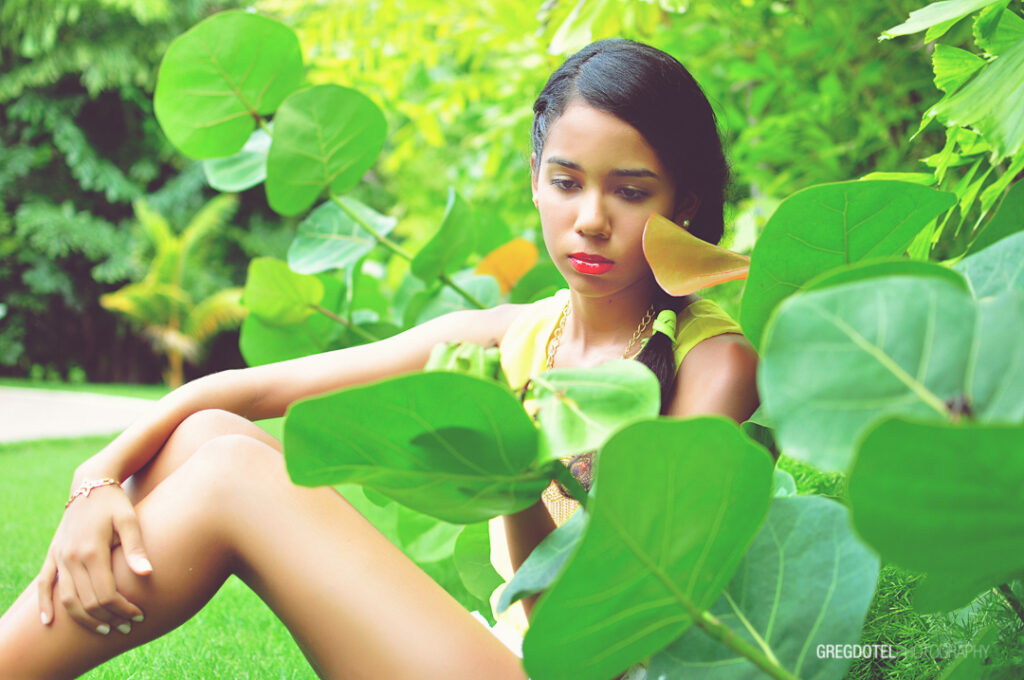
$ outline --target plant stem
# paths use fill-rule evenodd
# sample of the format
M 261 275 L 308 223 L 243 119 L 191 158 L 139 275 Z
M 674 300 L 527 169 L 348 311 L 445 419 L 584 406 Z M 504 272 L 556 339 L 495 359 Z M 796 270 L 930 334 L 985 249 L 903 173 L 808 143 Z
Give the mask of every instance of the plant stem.
M 334 313 L 318 304 L 311 305 L 311 307 L 316 311 L 324 315 L 338 323 L 343 325 L 356 334 L 368 342 L 375 342 L 380 339 L 354 324 L 349 320 L 341 316 Z
M 741 638 L 731 629 L 709 612 L 703 610 L 695 620 L 695 624 L 711 637 L 730 649 L 749 660 L 756 666 L 771 677 L 780 680 L 800 680 L 797 676 L 791 673 L 777 663 L 773 663 L 761 650 Z
M 998 590 L 1010 607 L 1022 622 L 1024 624 L 1024 605 L 1016 596 L 1013 592 L 1009 584 L 1005 583 L 998 586 Z
M 368 232 L 381 244 L 397 255 L 410 262 L 413 260 L 413 256 L 408 253 L 400 246 L 379 232 L 341 200 L 337 195 L 331 194 L 331 198 L 347 215 Z M 442 282 L 453 289 L 471 304 L 479 309 L 488 308 L 482 302 L 451 279 L 448 275 L 442 273 L 438 276 Z

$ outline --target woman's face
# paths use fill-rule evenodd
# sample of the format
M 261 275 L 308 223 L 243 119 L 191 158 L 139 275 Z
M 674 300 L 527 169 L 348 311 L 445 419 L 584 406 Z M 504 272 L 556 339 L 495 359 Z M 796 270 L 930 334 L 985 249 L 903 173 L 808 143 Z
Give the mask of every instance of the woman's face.
M 637 285 L 649 286 L 653 276 L 642 252 L 642 235 L 647 218 L 655 212 L 672 219 L 675 200 L 674 184 L 654 151 L 635 128 L 613 115 L 580 102 L 572 102 L 550 128 L 540 158 L 531 158 L 534 198 L 540 213 L 545 243 L 554 262 L 573 290 L 586 295 L 609 295 Z

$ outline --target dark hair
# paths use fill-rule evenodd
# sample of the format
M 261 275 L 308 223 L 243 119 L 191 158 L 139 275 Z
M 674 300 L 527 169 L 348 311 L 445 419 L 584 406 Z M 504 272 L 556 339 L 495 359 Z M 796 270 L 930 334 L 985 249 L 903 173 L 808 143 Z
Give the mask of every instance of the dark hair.
M 673 57 L 650 46 L 624 39 L 608 39 L 593 43 L 573 55 L 552 74 L 535 103 L 531 145 L 539 161 L 549 129 L 573 100 L 580 99 L 589 106 L 611 113 L 638 130 L 671 174 L 677 198 L 690 191 L 700 199 L 699 209 L 691 220 L 690 233 L 715 245 L 724 233 L 723 209 L 728 170 L 712 108 L 698 84 L 682 64 Z M 653 335 L 637 358 L 655 373 L 661 386 L 663 414 L 672 396 L 675 379 L 675 365 L 672 340 L 658 332 Z M 671 296 L 659 288 L 654 304 L 657 313 L 668 307 L 679 312 L 689 300 Z

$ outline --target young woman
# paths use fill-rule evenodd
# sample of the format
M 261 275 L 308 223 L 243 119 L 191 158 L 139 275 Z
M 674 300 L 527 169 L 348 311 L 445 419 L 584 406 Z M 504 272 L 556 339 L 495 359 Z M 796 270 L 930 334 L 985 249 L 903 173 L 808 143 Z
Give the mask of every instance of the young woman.
M 250 421 L 280 415 L 297 399 L 422 368 L 434 344 L 455 340 L 502 347 L 502 362 L 514 386 L 548 367 L 592 366 L 612 359 L 635 356 L 654 369 L 662 384 L 664 414 L 681 417 L 714 412 L 742 421 L 756 408 L 755 355 L 735 324 L 709 301 L 671 298 L 658 287 L 641 249 L 642 230 L 651 213 L 665 215 L 712 244 L 721 238 L 723 193 L 727 172 L 711 108 L 690 74 L 669 55 L 634 42 L 614 40 L 597 42 L 573 56 L 553 74 L 534 106 L 532 186 L 547 249 L 569 288 L 533 305 L 503 305 L 490 310 L 453 312 L 380 342 L 264 366 L 223 372 L 191 382 L 162 399 L 152 412 L 75 470 L 70 501 L 37 579 L 0 619 L 0 678 L 71 678 L 121 652 L 166 633 L 196 613 L 232 572 L 242 578 L 282 618 L 321 677 L 454 678 L 524 678 L 519 660 L 444 591 L 399 552 L 332 489 L 295 487 L 285 473 L 280 444 Z M 505 520 L 510 555 L 516 568 L 555 524 L 545 504 L 541 503 Z

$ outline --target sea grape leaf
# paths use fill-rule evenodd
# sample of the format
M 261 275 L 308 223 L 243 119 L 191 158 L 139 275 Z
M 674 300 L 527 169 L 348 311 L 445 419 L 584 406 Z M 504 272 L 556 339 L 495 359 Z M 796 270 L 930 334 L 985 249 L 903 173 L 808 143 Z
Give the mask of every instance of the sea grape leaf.
M 332 84 L 323 84 L 293 93 L 281 105 L 275 117 L 274 139 L 268 154 L 266 188 L 269 204 L 278 213 L 288 216 L 297 215 L 310 207 L 326 188 L 338 196 L 353 188 L 375 161 L 386 136 L 386 123 L 383 113 L 368 97 L 358 91 Z
M 524 275 L 510 292 L 509 302 L 518 304 L 534 302 L 552 295 L 560 289 L 566 287 L 566 280 L 550 260 L 545 260 L 540 262 Z
M 897 276 L 933 276 L 946 280 L 968 293 L 968 285 L 961 275 L 947 267 L 930 262 L 899 258 L 897 259 L 868 260 L 830 269 L 808 281 L 803 288 L 804 292 L 821 289 L 831 286 L 878 277 Z
M 483 347 L 469 342 L 448 342 L 435 345 L 423 370 L 444 370 L 466 374 L 481 378 L 493 380 L 510 389 L 507 377 L 500 362 L 500 352 L 498 347 Z
M 856 644 L 859 640 L 864 620 L 874 593 L 879 571 L 879 560 L 851 530 L 848 509 L 836 502 L 819 496 L 796 496 L 773 499 L 764 525 L 754 539 L 724 593 L 709 612 L 751 645 L 758 645 L 747 624 L 771 650 L 781 665 L 798 677 L 842 680 L 852 660 L 819 659 L 814 651 L 822 644 Z M 707 680 L 758 680 L 765 675 L 749 661 L 711 638 L 693 626 L 678 639 L 651 659 L 648 676 L 671 680 L 698 676 Z
M 533 243 L 522 238 L 517 238 L 507 242 L 488 253 L 477 266 L 475 270 L 476 274 L 488 274 L 494 277 L 499 284 L 502 296 L 507 294 L 534 265 L 538 258 L 538 249 Z
M 295 324 L 286 326 L 266 322 L 254 314 L 249 314 L 243 322 L 238 346 L 249 367 L 306 356 L 335 348 L 332 341 L 342 330 L 337 322 L 321 313 L 314 313 Z M 326 309 L 333 311 L 339 310 L 345 289 L 338 279 L 325 275 L 318 275 L 325 292 L 321 304 Z
M 848 484 L 854 525 L 860 535 L 887 561 L 928 574 L 929 587 L 937 591 L 947 590 L 951 597 L 945 602 L 933 592 L 933 603 L 952 609 L 963 605 L 984 589 L 1001 583 L 1010 575 L 1024 568 L 1024 497 L 1020 492 L 1024 481 L 1024 425 L 1002 425 L 962 422 L 958 424 L 919 422 L 897 417 L 882 421 L 863 436 Z M 973 593 L 963 594 L 962 583 L 974 584 Z
M 880 39 L 888 39 L 899 36 L 913 34 L 943 23 L 957 20 L 989 5 L 993 4 L 1000 0 L 942 0 L 930 4 L 920 9 L 911 12 L 906 21 L 882 32 Z
M 475 248 L 474 217 L 472 208 L 455 192 L 454 188 L 449 188 L 446 210 L 437 233 L 421 249 L 412 260 L 410 267 L 413 274 L 428 284 L 443 274 L 452 274 L 461 269 Z
M 1016 156 L 1024 146 L 1024 37 L 986 67 L 983 71 L 954 94 L 944 98 L 925 114 L 936 116 L 949 126 L 964 126 L 978 130 L 991 147 L 996 160 Z
M 323 203 L 310 213 L 298 226 L 298 232 L 288 251 L 288 264 L 295 272 L 312 274 L 334 269 L 347 268 L 369 253 L 377 244 L 376 238 L 364 228 L 350 215 L 349 211 L 357 215 L 383 236 L 388 235 L 395 227 L 397 220 L 380 214 L 357 200 L 341 196 L 339 200 L 345 207 L 333 201 Z
M 415 310 L 417 315 L 415 324 L 419 324 L 451 312 L 478 308 L 449 286 L 445 286 L 431 292 L 423 291 L 423 300 Z M 498 283 L 492 276 L 475 274 L 470 271 L 463 271 L 452 276 L 453 281 L 482 303 L 485 309 L 499 304 L 501 295 Z
M 586 368 L 553 369 L 533 378 L 527 396 L 537 410 L 537 420 L 540 427 L 539 456 L 541 460 L 557 459 L 598 449 L 614 431 L 633 421 L 658 415 L 660 405 L 660 389 L 657 379 L 649 368 L 636 361 L 621 359 Z
M 262 257 L 251 260 L 248 271 L 244 295 L 244 303 L 251 313 L 265 322 L 273 325 L 286 326 L 298 324 L 314 312 L 314 305 L 320 305 L 324 296 L 324 285 L 317 277 L 293 272 L 285 262 L 267 257 Z
M 759 348 L 770 313 L 785 298 L 801 288 L 812 277 L 834 267 L 862 260 L 901 254 L 920 230 L 932 219 L 955 203 L 955 195 L 911 183 L 879 180 L 859 180 L 815 186 L 798 192 L 783 201 L 767 223 L 753 250 L 750 269 L 742 301 L 740 320 L 745 336 Z
M 205 160 L 202 165 L 208 184 L 213 188 L 222 192 L 239 192 L 250 188 L 265 180 L 266 174 L 266 160 L 271 141 L 270 133 L 262 129 L 256 129 L 239 152 L 232 156 Z
M 968 249 L 967 254 L 971 255 L 980 251 L 1008 236 L 1019 232 L 1024 231 L 1024 181 L 1019 181 L 1013 184 L 1002 201 L 997 211 L 981 229 Z
M 796 496 L 797 490 L 795 479 L 792 474 L 780 468 L 776 467 L 773 473 L 773 497 Z
M 973 75 L 986 65 L 986 60 L 972 53 L 962 49 L 939 43 L 935 45 L 932 57 L 935 87 L 948 94 L 953 92 L 966 82 Z
M 504 582 L 491 563 L 491 547 L 489 530 L 486 521 L 464 526 L 456 538 L 453 555 L 455 565 L 467 590 L 484 602 L 488 602 L 495 589 Z M 489 604 L 482 613 L 490 614 Z
M 296 34 L 284 24 L 256 14 L 236 11 L 219 13 L 199 23 L 173 41 L 161 61 L 154 98 L 154 109 L 158 122 L 170 141 L 185 155 L 199 159 L 233 156 L 244 146 L 256 126 L 256 116 L 273 113 L 285 98 L 299 86 L 303 77 L 302 53 Z
M 750 258 L 693 236 L 689 231 L 656 213 L 652 213 L 644 229 L 642 243 L 644 254 L 660 287 L 674 296 L 684 296 L 705 288 L 729 281 L 746 277 L 749 269 Z
M 1024 295 L 1024 232 L 1018 232 L 1003 239 L 992 246 L 966 257 L 954 266 L 955 270 L 964 276 L 979 299 L 996 295 L 1008 290 L 1014 290 Z
M 562 524 L 545 537 L 518 569 L 501 594 L 496 606 L 497 613 L 501 613 L 514 603 L 524 598 L 544 591 L 561 574 L 562 569 L 581 541 L 588 516 L 584 509 L 575 512 Z
M 667 645 L 693 623 L 692 615 L 713 605 L 729 581 L 767 512 L 772 479 L 772 460 L 765 450 L 742 435 L 735 423 L 718 416 L 682 420 L 656 419 L 634 423 L 615 433 L 598 455 L 596 479 L 589 509 L 590 517 L 582 542 L 560 576 L 536 606 L 524 646 L 526 671 L 536 680 L 569 678 L 605 680 Z M 666 502 L 644 502 L 649 497 Z
M 452 523 L 473 523 L 522 510 L 535 502 L 552 477 L 551 469 L 536 467 L 537 430 L 516 398 L 505 388 L 491 381 L 454 373 L 435 371 L 405 375 L 292 404 L 286 417 L 284 433 L 287 467 L 294 482 L 310 486 L 352 483 L 363 484 L 415 510 Z M 458 395 L 458 408 L 438 395 Z
M 895 276 L 855 281 L 793 296 L 781 304 L 766 331 L 758 369 L 758 385 L 764 410 L 776 424 L 775 438 L 784 454 L 826 470 L 843 470 L 849 464 L 858 433 L 873 419 L 883 414 L 901 414 L 942 419 L 949 416 L 943 403 L 965 393 L 966 372 L 974 338 L 977 312 L 975 302 L 963 289 L 939 277 Z M 984 368 L 999 370 L 999 359 L 989 358 Z

